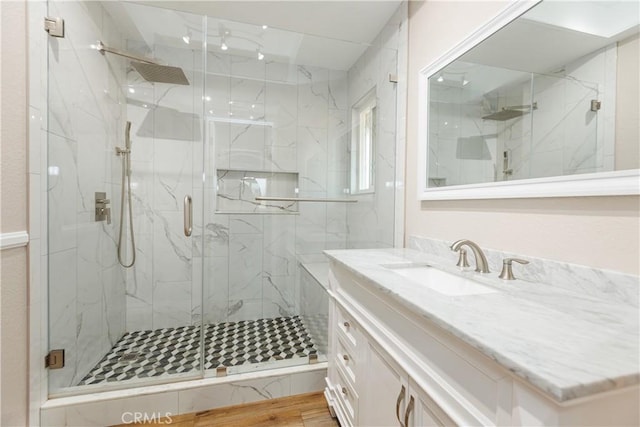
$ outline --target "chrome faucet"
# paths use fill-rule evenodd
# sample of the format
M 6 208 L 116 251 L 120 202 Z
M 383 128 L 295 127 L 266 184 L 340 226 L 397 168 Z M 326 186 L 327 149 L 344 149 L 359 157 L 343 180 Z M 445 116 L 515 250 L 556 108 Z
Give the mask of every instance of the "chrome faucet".
M 461 246 L 468 246 L 473 251 L 476 264 L 475 272 L 488 273 L 490 272 L 487 260 L 482 250 L 477 244 L 472 241 L 466 239 L 462 239 L 453 243 L 450 247 L 452 251 L 460 251 L 461 256 L 466 256 L 466 252 Z

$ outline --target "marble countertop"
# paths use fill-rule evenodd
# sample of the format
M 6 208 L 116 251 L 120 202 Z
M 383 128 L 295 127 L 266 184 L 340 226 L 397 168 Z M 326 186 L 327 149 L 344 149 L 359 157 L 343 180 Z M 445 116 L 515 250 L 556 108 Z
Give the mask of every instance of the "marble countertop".
M 438 258 L 412 249 L 374 249 L 370 250 L 334 250 L 324 251 L 331 260 L 337 262 L 358 276 L 366 279 L 376 288 L 404 305 L 415 313 L 431 321 L 480 351 L 510 371 L 561 402 L 640 383 L 639 308 L 618 302 L 606 301 L 546 284 L 529 282 L 521 280 L 505 281 L 498 279 L 495 272 L 485 275 L 471 271 L 463 273 L 455 267 L 455 260 Z M 497 289 L 496 293 L 462 296 L 446 296 L 401 276 L 383 264 L 406 263 L 426 263 L 452 273 L 460 274 Z

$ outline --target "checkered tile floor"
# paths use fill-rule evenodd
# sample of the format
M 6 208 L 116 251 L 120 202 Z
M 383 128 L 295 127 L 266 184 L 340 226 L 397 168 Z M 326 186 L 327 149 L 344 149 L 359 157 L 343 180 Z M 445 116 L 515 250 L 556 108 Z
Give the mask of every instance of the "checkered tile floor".
M 181 327 L 126 333 L 103 359 L 82 379 L 78 385 L 86 385 L 189 372 L 200 369 L 200 326 Z M 222 366 L 236 366 L 248 363 L 256 363 L 286 359 L 307 358 L 311 354 L 318 354 L 318 347 L 301 318 L 297 316 L 205 325 L 205 369 L 211 369 Z

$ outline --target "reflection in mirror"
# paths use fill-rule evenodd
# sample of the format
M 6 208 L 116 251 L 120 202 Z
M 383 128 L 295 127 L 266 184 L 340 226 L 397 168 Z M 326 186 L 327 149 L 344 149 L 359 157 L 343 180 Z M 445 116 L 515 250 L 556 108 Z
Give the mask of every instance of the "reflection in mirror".
M 638 35 L 640 7 L 636 1 L 575 2 L 544 1 L 439 71 L 428 78 L 429 99 L 427 188 L 561 176 L 639 168 L 638 100 L 638 67 L 640 47 Z

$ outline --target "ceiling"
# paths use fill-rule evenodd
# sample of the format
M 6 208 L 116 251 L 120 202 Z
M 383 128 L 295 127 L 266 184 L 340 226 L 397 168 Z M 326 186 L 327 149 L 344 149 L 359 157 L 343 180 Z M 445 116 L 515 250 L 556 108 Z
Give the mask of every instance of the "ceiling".
M 371 43 L 400 4 L 401 0 L 337 1 L 320 1 L 308 0 L 286 1 L 219 1 L 215 1 L 136 1 L 136 3 L 182 11 L 222 19 L 258 25 L 267 25 L 271 27 L 305 34 L 358 43 Z
M 158 44 L 183 48 L 182 37 L 188 29 L 193 33 L 192 41 L 202 42 L 202 16 L 207 16 L 207 42 L 209 51 L 220 50 L 223 41 L 222 34 L 227 34 L 225 41 L 229 48 L 227 53 L 240 56 L 254 57 L 259 49 L 267 60 L 291 64 L 320 67 L 338 70 L 348 70 L 365 51 L 378 35 L 401 4 L 401 0 L 385 1 L 241 1 L 157 1 L 105 2 L 105 6 L 120 24 L 128 40 L 144 41 L 149 48 Z

